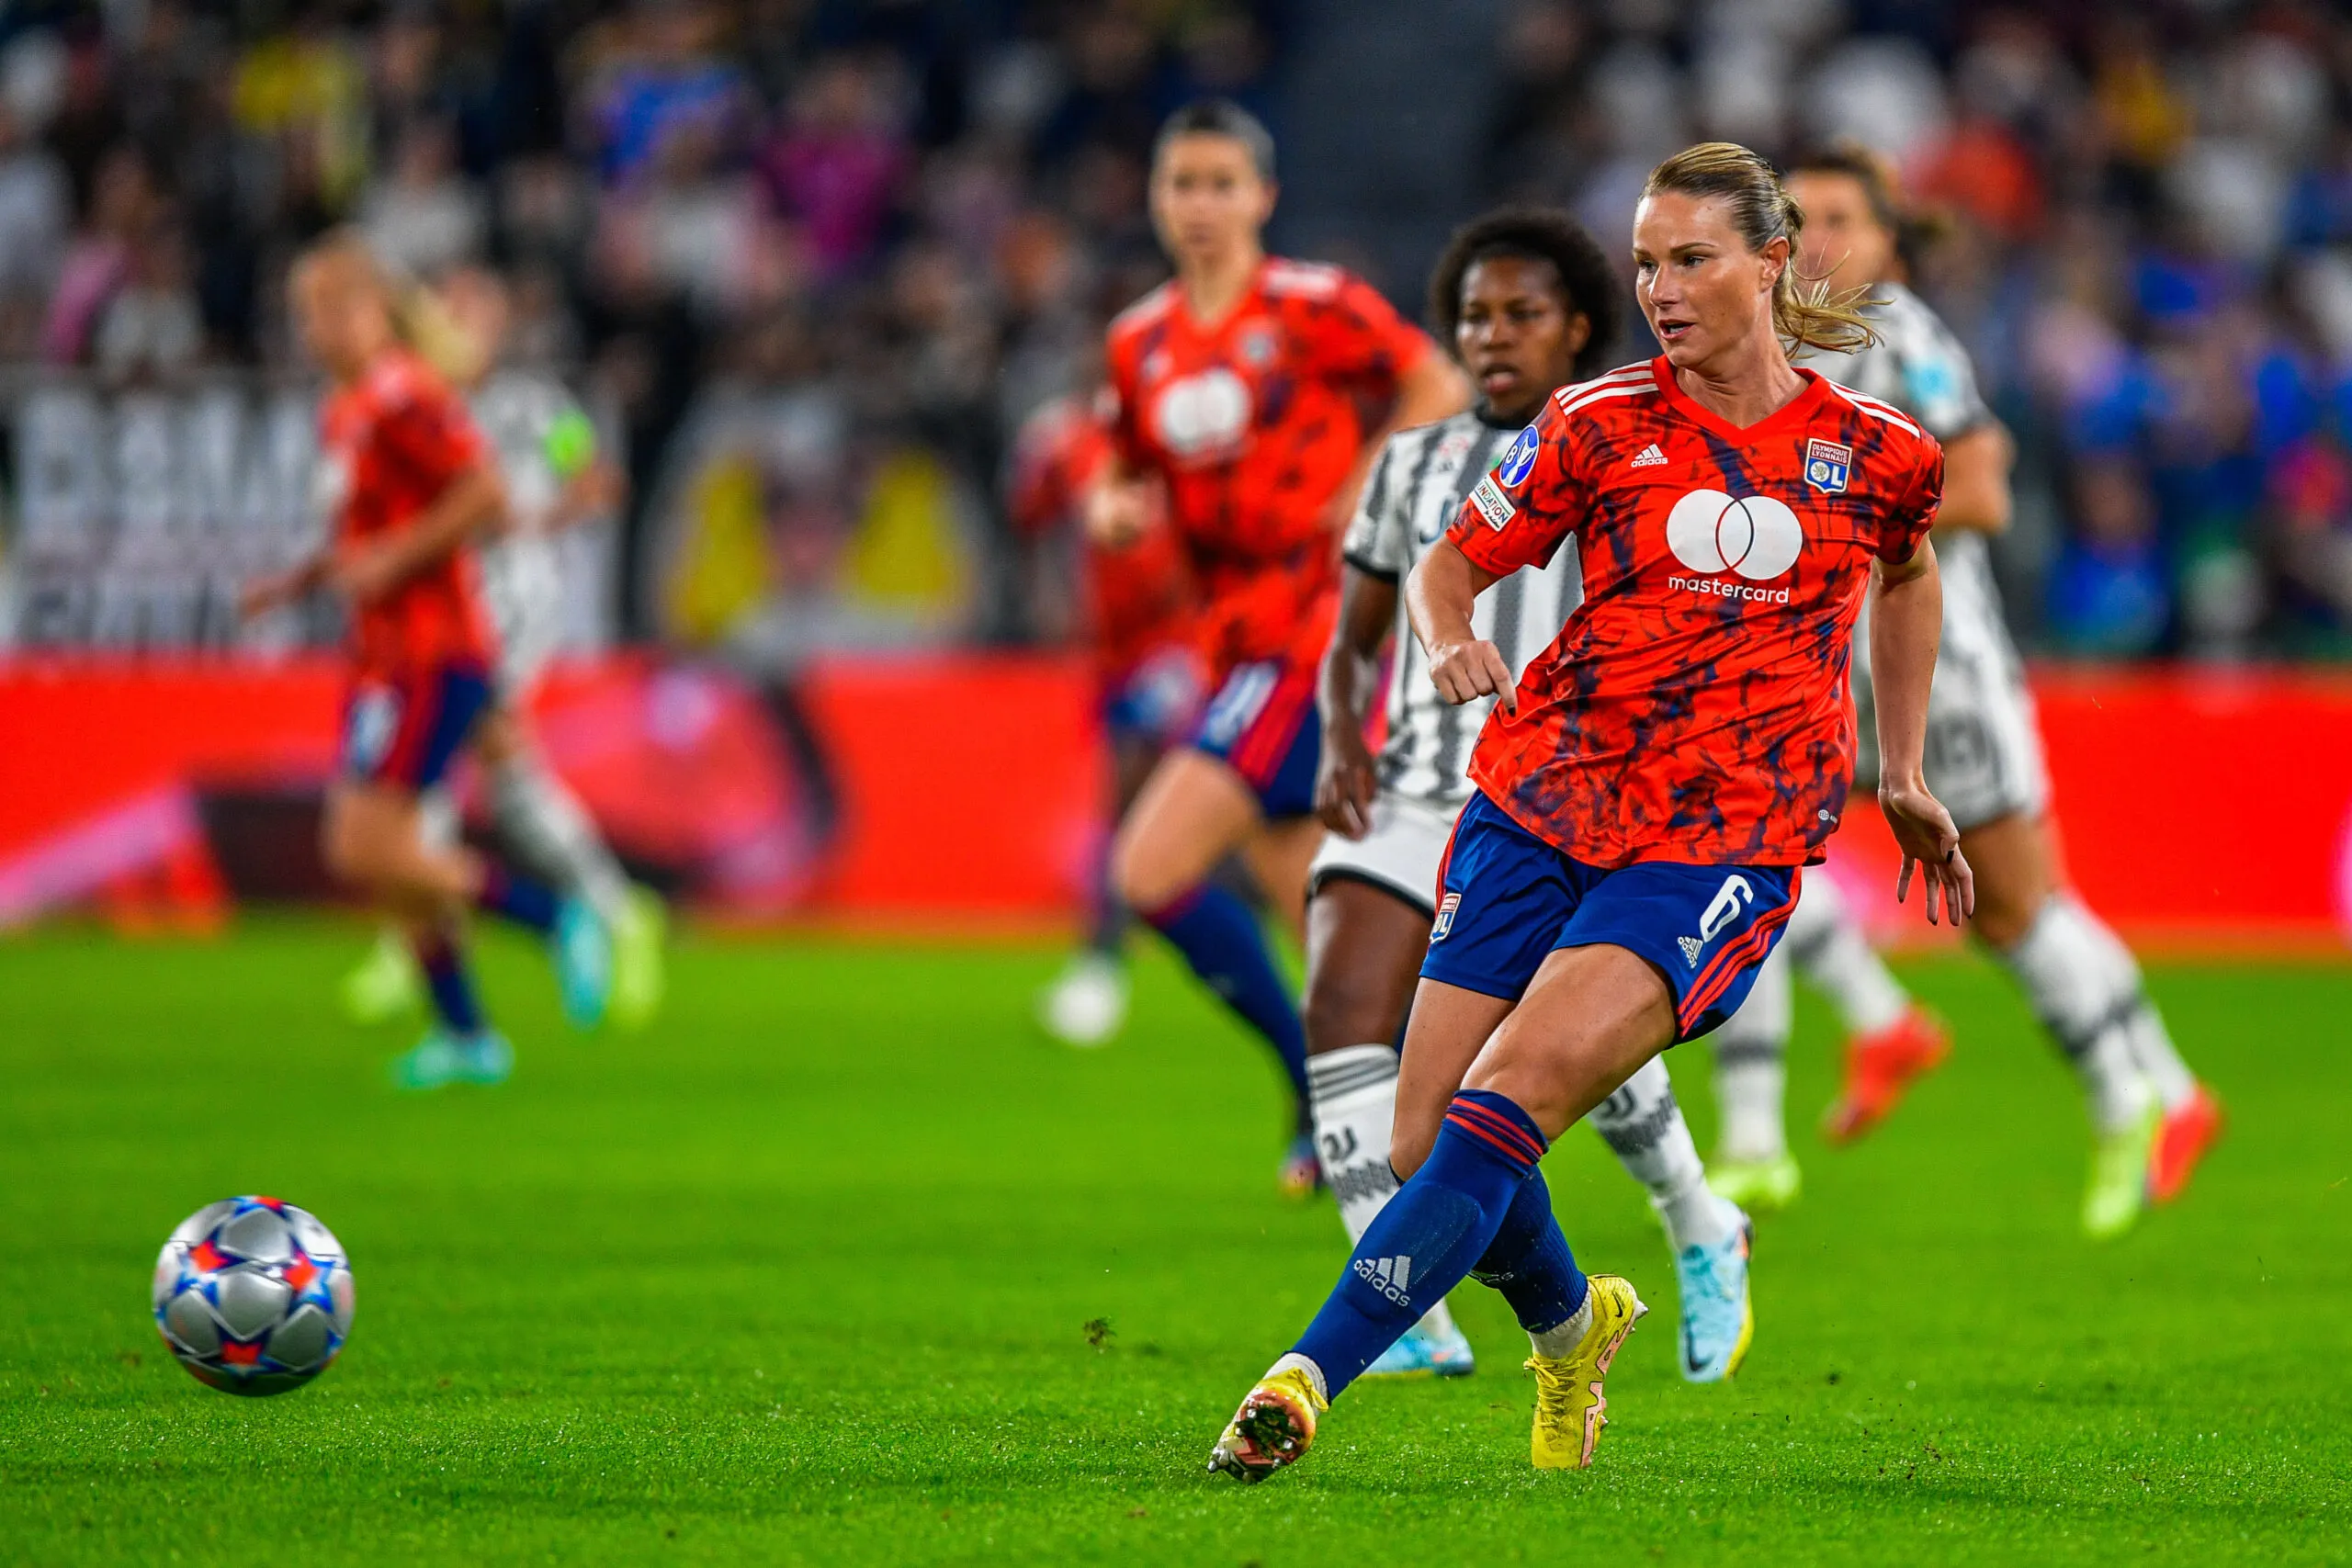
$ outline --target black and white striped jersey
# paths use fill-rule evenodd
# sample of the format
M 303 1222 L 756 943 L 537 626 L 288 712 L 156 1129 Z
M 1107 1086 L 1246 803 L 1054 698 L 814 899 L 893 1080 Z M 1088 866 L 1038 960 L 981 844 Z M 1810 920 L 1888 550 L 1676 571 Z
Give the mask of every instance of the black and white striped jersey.
M 1502 457 L 1523 426 L 1495 424 L 1467 411 L 1438 423 L 1400 431 L 1387 440 L 1365 486 L 1361 505 L 1344 540 L 1349 565 L 1386 581 L 1399 581 L 1453 520 L 1469 491 Z M 1430 681 L 1427 658 L 1409 626 L 1400 600 L 1386 709 L 1387 740 L 1377 762 L 1381 784 L 1399 795 L 1451 809 L 1470 795 L 1467 763 L 1493 699 L 1455 705 L 1444 702 Z M 1569 539 L 1546 567 L 1523 569 L 1481 594 L 1473 614 L 1476 631 L 1495 642 L 1515 673 L 1548 647 L 1583 595 L 1576 543 Z

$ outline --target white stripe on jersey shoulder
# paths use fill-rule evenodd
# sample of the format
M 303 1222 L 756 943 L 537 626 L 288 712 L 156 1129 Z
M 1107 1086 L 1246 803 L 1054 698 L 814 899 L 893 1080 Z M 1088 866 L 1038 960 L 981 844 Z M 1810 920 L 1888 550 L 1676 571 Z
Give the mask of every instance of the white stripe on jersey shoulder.
M 1329 298 L 1339 291 L 1346 275 L 1340 268 L 1327 264 L 1305 262 L 1278 257 L 1267 260 L 1259 278 L 1261 287 L 1266 294 L 1319 299 Z
M 1168 312 L 1175 299 L 1175 284 L 1171 281 L 1159 285 L 1120 312 L 1112 321 L 1110 330 L 1115 333 L 1142 327 Z
M 1835 380 L 1825 377 L 1823 381 L 1837 394 L 1866 414 L 1871 414 L 1906 431 L 1915 437 L 1922 435 L 1919 426 L 1892 405 L 1852 389 Z
M 1585 405 L 1607 397 L 1641 394 L 1657 389 L 1655 376 L 1648 362 L 1642 362 L 1606 373 L 1590 380 L 1561 389 L 1553 395 L 1563 413 L 1573 413 Z

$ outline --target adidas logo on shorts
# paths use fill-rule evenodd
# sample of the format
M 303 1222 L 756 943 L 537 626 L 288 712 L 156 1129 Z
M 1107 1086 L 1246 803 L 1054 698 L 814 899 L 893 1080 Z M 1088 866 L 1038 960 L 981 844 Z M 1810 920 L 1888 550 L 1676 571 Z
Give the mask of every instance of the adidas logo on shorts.
M 1705 944 L 1701 939 L 1690 936 L 1678 937 L 1678 942 L 1684 954 L 1688 965 L 1695 969 Z

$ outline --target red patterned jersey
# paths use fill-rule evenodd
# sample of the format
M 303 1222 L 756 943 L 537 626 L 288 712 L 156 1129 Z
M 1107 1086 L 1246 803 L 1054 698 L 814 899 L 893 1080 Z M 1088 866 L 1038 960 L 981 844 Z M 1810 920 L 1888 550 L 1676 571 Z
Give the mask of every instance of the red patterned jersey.
M 463 473 L 493 459 L 461 400 L 422 360 L 403 350 L 385 354 L 360 380 L 330 395 L 321 410 L 322 462 L 336 548 L 347 548 L 409 526 Z M 355 608 L 356 648 L 363 668 L 381 671 L 460 660 L 486 664 L 492 659 L 495 637 L 481 600 L 473 552 L 460 547 L 406 578 L 375 601 Z
M 1090 401 L 1066 397 L 1046 404 L 1025 422 L 1015 445 L 1008 502 L 1014 526 L 1032 537 L 1044 537 L 1066 527 L 1077 531 L 1082 556 L 1085 624 L 1097 674 L 1106 686 L 1115 686 L 1153 653 L 1189 637 L 1194 598 L 1188 562 L 1172 529 L 1159 516 L 1136 542 L 1115 549 L 1086 539 L 1080 518 L 1083 494 L 1112 454 L 1112 440 L 1104 417 Z
M 1401 375 L 1433 346 L 1371 287 L 1340 269 L 1270 257 L 1236 306 L 1217 323 L 1199 322 L 1172 282 L 1145 297 L 1112 323 L 1107 342 L 1114 441 L 1129 468 L 1164 479 L 1171 518 L 1205 596 L 1200 649 L 1219 678 L 1237 664 L 1275 657 L 1310 664 L 1319 658 L 1337 610 L 1339 520 L 1329 505 L 1395 396 Z
M 1499 576 L 1549 558 L 1566 536 L 1577 539 L 1586 598 L 1519 683 L 1515 716 L 1496 706 L 1473 753 L 1472 778 L 1513 818 L 1567 854 L 1605 868 L 1645 861 L 1789 865 L 1814 861 L 1845 809 L 1856 734 L 1849 677 L 1853 631 L 1874 560 L 1907 561 L 1932 522 L 1943 485 L 1941 446 L 1897 410 L 1800 369 L 1806 388 L 1775 413 L 1743 430 L 1683 394 L 1664 357 L 1560 390 L 1465 502 L 1448 535 L 1475 564 Z

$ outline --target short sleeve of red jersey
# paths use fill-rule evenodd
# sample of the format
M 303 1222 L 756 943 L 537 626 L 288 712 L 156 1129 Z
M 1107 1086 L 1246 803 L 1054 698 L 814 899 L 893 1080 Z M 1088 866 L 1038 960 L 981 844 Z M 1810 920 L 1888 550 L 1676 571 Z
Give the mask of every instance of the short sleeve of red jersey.
M 1589 509 L 1590 491 L 1580 471 L 1580 457 L 1569 421 L 1555 400 L 1547 400 L 1537 419 L 1520 434 L 1499 461 L 1470 491 L 1446 535 L 1473 563 L 1499 579 L 1528 565 L 1548 564 L 1560 544 L 1581 525 Z
M 1906 489 L 1885 514 L 1876 555 L 1881 560 L 1899 565 L 1911 559 L 1920 541 L 1931 528 L 1939 509 L 1944 476 L 1944 454 L 1940 444 L 1922 432 Z
M 1306 354 L 1316 371 L 1333 379 L 1361 382 L 1385 393 L 1393 391 L 1405 371 L 1432 347 L 1427 336 L 1397 312 L 1377 290 L 1351 274 L 1341 273 L 1327 309 L 1315 314 L 1305 334 Z
M 373 434 L 390 457 L 406 468 L 435 493 L 468 470 L 490 460 L 489 446 L 460 400 L 447 386 L 421 378 L 406 378 L 400 394 L 379 412 Z

